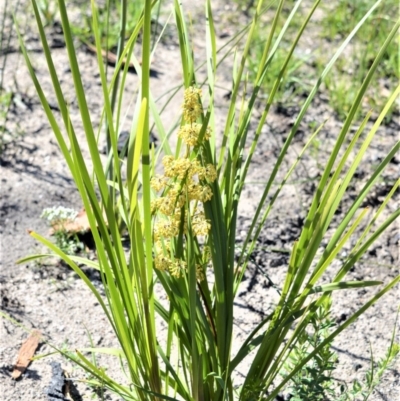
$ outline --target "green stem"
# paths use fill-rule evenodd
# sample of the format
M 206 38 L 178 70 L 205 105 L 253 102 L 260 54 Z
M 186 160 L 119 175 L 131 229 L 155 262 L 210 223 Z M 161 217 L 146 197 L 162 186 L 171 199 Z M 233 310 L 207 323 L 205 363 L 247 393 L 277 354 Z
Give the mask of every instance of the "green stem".
M 117 60 L 120 60 L 124 47 L 126 26 L 127 6 L 127 0 L 121 0 L 121 11 L 120 26 L 120 30 L 117 48 Z M 111 100 L 111 107 L 112 113 L 114 112 L 118 90 L 119 84 L 120 73 L 120 69 L 118 69 L 114 84 L 112 89 Z M 112 150 L 111 141 L 111 133 L 108 126 L 114 122 L 108 120 L 106 116 L 105 124 L 106 136 L 106 147 L 107 155 L 109 155 Z M 110 163 L 106 172 L 107 179 L 112 181 L 113 177 L 113 168 L 112 163 Z M 113 198 L 114 200 L 115 190 L 111 185 L 109 188 L 111 193 L 113 194 Z M 108 45 L 107 50 L 108 52 Z

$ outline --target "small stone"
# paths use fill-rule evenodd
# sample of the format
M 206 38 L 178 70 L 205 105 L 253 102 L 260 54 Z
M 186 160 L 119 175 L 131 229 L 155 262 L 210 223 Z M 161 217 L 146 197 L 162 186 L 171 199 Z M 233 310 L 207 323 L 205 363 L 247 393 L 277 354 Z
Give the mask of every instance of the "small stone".
M 286 258 L 284 256 L 280 256 L 280 257 L 273 259 L 270 262 L 270 267 L 274 267 L 273 268 L 281 266 L 285 264 L 286 262 Z

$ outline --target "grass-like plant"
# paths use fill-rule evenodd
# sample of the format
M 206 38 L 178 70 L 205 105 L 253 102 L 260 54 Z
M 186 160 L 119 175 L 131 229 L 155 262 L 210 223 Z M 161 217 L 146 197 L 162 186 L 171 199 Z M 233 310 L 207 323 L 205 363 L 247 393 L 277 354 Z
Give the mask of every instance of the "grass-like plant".
M 376 0 L 338 0 L 332 3 L 322 3 L 318 22 L 312 21 L 310 25 L 308 44 L 301 45 L 290 61 L 283 77 L 275 99 L 283 102 L 283 107 L 287 107 L 296 103 L 296 95 L 307 93 L 314 70 L 323 71 L 331 55 L 324 49 L 332 47 L 332 43 L 338 43 L 348 35 L 355 25 L 374 4 Z M 350 46 L 335 64 L 331 73 L 324 78 L 325 93 L 330 105 L 342 119 L 346 116 L 352 105 L 361 84 L 376 54 L 392 28 L 398 8 L 398 2 L 394 0 L 386 0 L 379 5 L 367 23 L 360 28 Z M 357 120 L 370 108 L 378 109 L 384 106 L 387 91 L 386 86 L 395 85 L 400 78 L 400 70 L 398 66 L 398 51 L 400 38 L 397 36 L 388 47 L 375 73 L 375 78 L 370 85 L 357 116 Z M 278 74 L 287 50 L 294 39 L 304 17 L 311 5 L 310 3 L 303 3 L 299 8 L 299 14 L 288 27 L 285 37 L 269 67 L 263 90 L 268 95 Z M 266 15 L 261 18 L 258 29 L 255 33 L 255 40 L 249 55 L 249 70 L 252 77 L 257 75 L 258 64 L 262 56 L 263 43 L 267 29 L 272 20 L 273 12 L 277 7 L 277 2 L 269 2 Z M 247 13 L 255 4 L 251 2 L 239 0 L 242 9 Z M 286 2 L 282 10 L 284 16 L 290 15 L 292 5 Z M 310 49 L 309 42 L 321 43 L 318 47 Z M 394 108 L 387 113 L 386 121 L 390 121 Z M 278 22 L 279 29 L 284 25 L 285 17 Z
M 319 87 L 348 43 L 373 13 L 379 1 L 360 20 L 328 62 L 305 101 L 281 150 L 264 190 L 250 228 L 237 256 L 237 231 L 238 209 L 252 158 L 259 140 L 263 140 L 261 132 L 290 59 L 319 1 L 304 19 L 280 68 L 279 73 L 258 118 L 254 115 L 257 99 L 261 99 L 263 83 L 290 21 L 295 17 L 300 2 L 296 3 L 280 31 L 276 31 L 284 2 L 280 1 L 268 34 L 254 80 L 246 83 L 246 64 L 264 1 L 258 1 L 252 23 L 222 51 L 217 50 L 211 1 L 205 0 L 207 82 L 198 82 L 184 11 L 179 0 L 173 2 L 180 49 L 184 91 L 183 110 L 174 150 L 162 122 L 163 116 L 152 96 L 150 76 L 151 42 L 151 12 L 157 1 L 144 0 L 141 17 L 120 54 L 114 75 L 108 83 L 101 54 L 101 40 L 96 4 L 92 1 L 92 26 L 96 44 L 109 142 L 109 166 L 100 158 L 98 140 L 86 99 L 65 1 L 58 4 L 80 116 L 93 168 L 88 167 L 54 66 L 37 5 L 33 0 L 33 8 L 61 116 L 61 125 L 49 106 L 21 38 L 22 51 L 40 99 L 83 202 L 96 246 L 97 262 L 87 260 L 87 265 L 98 267 L 103 280 L 105 300 L 78 266 L 85 259 L 67 255 L 36 232 L 31 234 L 61 257 L 85 282 L 102 307 L 119 343 L 119 349 L 91 348 L 62 353 L 88 372 L 93 385 L 102 385 L 126 400 L 273 400 L 298 372 L 373 304 L 400 281 L 400 275 L 387 283 L 362 307 L 315 346 L 311 352 L 301 357 L 282 380 L 280 374 L 297 343 L 333 291 L 380 285 L 377 281 L 346 281 L 346 275 L 371 245 L 400 214 L 400 209 L 393 212 L 380 224 L 375 223 L 398 186 L 399 181 L 372 217 L 372 223 L 362 230 L 360 225 L 369 212 L 359 207 L 398 149 L 397 141 L 333 227 L 332 220 L 341 202 L 366 151 L 382 121 L 400 92 L 400 86 L 395 88 L 373 124 L 368 125 L 369 113 L 350 137 L 356 113 L 376 70 L 399 27 L 397 20 L 368 71 L 343 124 L 315 192 L 299 238 L 293 245 L 285 279 L 281 284 L 280 298 L 273 311 L 257 325 L 236 353 L 232 353 L 235 297 L 262 228 L 272 208 L 280 205 L 278 195 L 300 159 L 322 127 L 312 133 L 304 148 L 282 182 L 276 181 L 297 130 Z M 126 57 L 133 61 L 140 78 L 140 91 L 128 145 L 126 162 L 119 159 L 117 146 L 123 90 L 117 92 L 117 107 L 113 107 L 113 91 L 120 73 L 120 88 L 124 88 L 128 66 L 121 61 Z M 245 41 L 240 54 L 236 52 L 232 78 L 232 91 L 223 131 L 217 132 L 214 125 L 215 83 L 220 60 L 235 49 L 242 37 Z M 88 354 L 106 353 L 120 359 L 126 378 L 125 382 L 111 377 Z M 322 284 L 327 269 L 356 232 L 359 238 L 330 282 Z M 243 383 L 238 388 L 232 378 L 240 363 L 248 356 L 250 361 Z M 150 115 L 162 143 L 160 151 L 150 148 Z M 132 54 L 140 32 L 141 36 L 141 66 Z M 167 329 L 165 338 L 159 338 L 157 326 L 162 320 Z M 123 248 L 122 233 L 130 238 L 130 252 Z M 155 170 L 162 156 L 163 173 L 157 177 Z M 161 284 L 164 302 L 155 291 L 155 283 Z M 245 81 L 249 92 L 242 93 Z
M 281 103 L 285 107 L 291 106 L 296 102 L 296 98 L 310 89 L 308 74 L 304 68 L 310 57 L 301 51 L 297 51 L 292 55 L 286 68 L 280 79 L 280 84 L 274 96 L 274 103 Z M 308 7 L 302 7 L 300 4 L 296 18 L 291 19 L 290 23 L 285 28 L 285 34 L 270 63 L 263 82 L 262 94 L 267 98 L 273 89 L 275 81 L 280 74 L 282 66 L 285 61 L 288 49 L 290 48 L 303 22 L 303 17 L 307 12 Z M 258 73 L 260 61 L 263 56 L 266 37 L 268 34 L 268 27 L 271 23 L 275 14 L 276 10 L 279 6 L 279 2 L 267 2 L 261 14 L 260 19 L 254 32 L 254 39 L 247 58 L 248 67 L 251 80 L 254 80 Z M 288 17 L 292 11 L 293 5 L 285 3 L 280 12 L 281 15 L 277 22 L 275 33 L 275 38 L 277 37 L 287 21 Z M 250 2 L 246 2 L 246 7 L 242 6 L 246 14 L 257 5 Z
M 352 387 L 347 389 L 345 385 L 341 386 L 340 393 L 337 397 L 337 401 L 353 401 L 358 400 L 367 401 L 375 389 L 380 383 L 384 374 L 398 359 L 400 355 L 400 344 L 395 342 L 395 337 L 397 333 L 398 315 L 397 314 L 393 331 L 391 341 L 386 351 L 386 354 L 375 363 L 372 346 L 371 347 L 371 360 L 370 369 L 367 370 L 362 381 L 356 380 L 352 383 Z
M 357 34 L 357 40 L 351 50 L 351 57 L 342 59 L 335 72 L 325 80 L 326 87 L 328 91 L 330 103 L 337 113 L 341 116 L 345 116 L 350 108 L 355 97 L 358 89 L 363 80 L 365 75 L 374 59 L 376 52 L 385 40 L 392 27 L 393 21 L 398 9 L 398 2 L 394 0 L 388 0 L 381 3 L 368 24 L 364 25 Z M 398 55 L 398 50 L 400 43 L 398 35 L 389 46 L 376 72 L 376 78 L 371 84 L 364 101 L 364 106 L 360 111 L 360 116 L 363 109 L 383 107 L 385 97 L 381 95 L 386 92 L 384 81 L 394 85 L 400 80 L 400 73 Z M 326 17 L 323 24 L 324 35 L 330 38 L 341 38 L 347 35 L 356 21 L 374 4 L 374 0 L 359 0 L 355 1 L 339 0 L 335 12 L 331 12 L 331 5 L 326 5 Z M 386 120 L 390 120 L 394 107 L 387 114 Z M 321 55 L 321 61 L 325 58 Z
M 4 147 L 15 139 L 21 132 L 11 132 L 7 127 L 7 123 L 13 100 L 13 93 L 11 89 L 5 85 L 5 72 L 7 64 L 8 56 L 10 49 L 11 40 L 13 32 L 11 28 L 13 23 L 12 14 L 18 10 L 19 5 L 19 1 L 11 3 L 7 0 L 4 1 L 2 13 L 0 20 L 0 54 L 2 55 L 2 59 L 0 67 L 0 155 Z
M 98 20 L 101 36 L 102 49 L 116 52 L 121 35 L 120 28 L 124 27 L 123 39 L 130 36 L 133 31 L 140 16 L 142 8 L 142 2 L 139 0 L 124 1 L 109 0 L 98 6 Z M 91 18 L 89 13 L 90 9 L 89 5 L 85 2 L 77 5 L 83 18 L 76 21 L 71 27 L 73 34 L 83 42 L 92 44 L 93 39 Z M 121 26 L 121 20 L 126 21 Z

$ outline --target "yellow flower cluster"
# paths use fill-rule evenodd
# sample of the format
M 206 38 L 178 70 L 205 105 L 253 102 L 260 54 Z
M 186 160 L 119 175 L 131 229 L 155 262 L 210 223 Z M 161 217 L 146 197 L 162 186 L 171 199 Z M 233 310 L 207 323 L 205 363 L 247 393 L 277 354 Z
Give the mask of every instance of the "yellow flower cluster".
M 185 270 L 186 268 L 186 262 L 180 259 L 175 259 L 173 262 L 169 257 L 162 255 L 164 254 L 160 254 L 156 256 L 155 260 L 155 264 L 156 268 L 163 271 L 167 271 L 173 276 L 177 278 L 181 277 L 181 271 Z
M 186 122 L 190 124 L 196 122 L 203 112 L 200 100 L 202 92 L 200 88 L 190 87 L 185 90 L 184 95 L 184 103 L 182 107 L 183 109 L 183 117 Z
M 187 145 L 193 147 L 199 144 L 199 140 L 200 132 L 203 124 L 195 123 L 186 124 L 181 127 L 178 132 L 178 137 L 182 139 Z M 211 128 L 207 127 L 203 136 L 203 140 L 208 140 L 211 136 Z
M 185 124 L 180 127 L 177 135 L 185 142 L 188 147 L 194 147 L 200 144 L 200 135 L 203 125 L 197 122 L 202 115 L 203 111 L 200 101 L 201 95 L 201 89 L 190 87 L 184 91 L 183 117 Z M 207 126 L 202 137 L 202 141 L 211 139 L 211 129 Z
M 213 195 L 210 185 L 217 179 L 217 173 L 213 164 L 202 165 L 199 160 L 190 158 L 191 148 L 200 145 L 199 139 L 203 124 L 197 123 L 203 112 L 200 101 L 201 95 L 201 89 L 190 87 L 184 92 L 183 117 L 185 123 L 179 130 L 178 135 L 187 145 L 186 157 L 165 156 L 162 160 L 165 174 L 154 176 L 151 181 L 151 187 L 157 192 L 163 192 L 162 196 L 153 200 L 151 205 L 153 214 L 160 213 L 164 216 L 158 219 L 154 226 L 155 250 L 155 267 L 160 270 L 167 271 L 174 277 L 179 277 L 187 268 L 186 262 L 176 257 L 173 248 L 173 241 L 180 233 L 188 235 L 188 212 L 190 215 L 191 235 L 204 237 L 208 235 L 211 227 L 202 210 L 201 204 L 210 200 Z M 205 279 L 204 268 L 210 259 L 209 248 L 205 246 L 201 260 L 196 265 L 196 279 L 200 281 Z M 202 141 L 210 139 L 211 130 L 207 127 L 202 136 Z
M 204 168 L 197 160 L 191 161 L 186 158 L 182 158 L 174 159 L 170 156 L 166 156 L 163 160 L 165 175 L 153 177 L 151 181 L 151 187 L 158 192 L 165 189 L 165 195 L 152 201 L 152 212 L 159 211 L 168 216 L 175 214 L 176 210 L 184 207 L 186 200 L 190 201 L 195 200 L 199 201 L 203 203 L 209 201 L 212 197 L 212 191 L 209 184 L 215 181 L 217 177 L 217 173 L 215 167 L 211 164 L 207 164 Z

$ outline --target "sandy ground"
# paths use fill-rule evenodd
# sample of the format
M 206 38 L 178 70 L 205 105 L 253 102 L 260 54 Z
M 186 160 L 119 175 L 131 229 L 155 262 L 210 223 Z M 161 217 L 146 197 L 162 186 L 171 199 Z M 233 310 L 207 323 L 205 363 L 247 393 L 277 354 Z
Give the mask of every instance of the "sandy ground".
M 16 50 L 18 45 L 13 38 L 12 52 L 7 55 L 6 81 L 16 94 L 7 128 L 23 133 L 22 137 L 7 146 L 1 156 L 1 197 L 0 201 L 1 267 L 0 277 L 2 310 L 27 329 L 38 328 L 51 344 L 78 348 L 90 345 L 89 333 L 95 346 L 115 346 L 115 339 L 95 299 L 75 274 L 54 259 L 19 265 L 14 262 L 20 258 L 43 250 L 26 232 L 31 229 L 48 236 L 48 228 L 40 216 L 43 208 L 61 205 L 79 210 L 82 206 L 79 197 L 38 100 L 22 59 Z M 329 116 L 328 122 L 320 134 L 320 145 L 313 154 L 306 155 L 279 198 L 279 207 L 273 210 L 258 240 L 258 244 L 235 304 L 235 348 L 258 322 L 271 311 L 278 295 L 271 282 L 280 288 L 288 265 L 288 251 L 300 233 L 303 221 L 324 162 L 342 125 L 328 105 L 325 96 L 317 97 L 301 126 L 284 166 L 289 167 L 311 132 L 310 124 L 319 124 Z M 374 360 L 384 355 L 390 341 L 400 300 L 398 285 L 370 309 L 352 327 L 335 340 L 334 349 L 340 358 L 334 377 L 348 385 L 355 378 L 361 379 L 370 365 L 372 348 Z M 11 379 L 11 373 L 19 348 L 27 335 L 23 328 L 3 319 L 1 323 L 0 366 L 1 400 L 48 400 L 45 391 L 52 377 L 49 361 L 56 360 L 76 379 L 84 378 L 83 373 L 56 355 L 34 361 L 18 382 Z M 238 227 L 238 242 L 243 239 L 261 195 L 263 187 L 299 107 L 273 107 L 264 129 L 244 193 Z M 394 224 L 379 239 L 349 274 L 349 280 L 381 280 L 386 284 L 399 274 L 399 224 Z M 380 129 L 332 226 L 334 226 L 359 189 L 396 141 L 399 131 L 399 115 L 391 123 Z M 152 65 L 155 72 L 151 82 L 155 98 L 181 83 L 178 47 L 172 31 L 168 39 L 161 43 Z M 77 53 L 93 122 L 98 122 L 101 114 L 101 90 L 95 57 L 81 46 Z M 331 317 L 338 323 L 344 321 L 375 293 L 376 289 L 365 289 L 337 293 L 334 297 Z M 54 29 L 48 32 L 54 42 L 53 57 L 68 99 L 74 121 L 78 121 L 78 110 L 70 81 L 70 74 L 65 49 L 57 45 L 60 34 Z M 37 73 L 52 107 L 56 104 L 36 31 L 24 26 L 24 34 Z M 376 210 L 398 176 L 400 160 L 397 154 L 363 205 Z M 371 401 L 400 401 L 400 366 L 398 361 L 384 376 L 381 384 L 371 397 Z M 230 69 L 228 60 L 220 69 L 217 98 L 218 110 L 217 121 L 222 125 L 228 105 L 226 98 L 230 87 Z M 226 21 L 227 5 L 216 3 L 215 13 L 220 44 L 229 39 L 235 29 Z M 182 99 L 176 95 L 163 115 L 163 121 L 167 127 L 173 127 Z M 126 105 L 135 96 L 138 82 L 136 74 L 130 74 L 126 90 Z M 94 399 L 94 390 L 75 381 L 80 399 Z M 195 54 L 200 60 L 205 51 L 201 35 L 204 29 L 199 27 L 199 36 L 195 38 Z M 95 286 L 101 289 L 101 283 L 96 272 L 86 269 Z M 106 360 L 108 372 L 118 374 L 118 362 Z M 399 207 L 399 193 L 389 205 L 387 214 Z M 205 24 L 200 10 L 194 9 L 196 24 Z M 245 364 L 240 366 L 236 376 L 239 383 L 247 369 Z M 329 273 L 331 278 L 340 265 L 340 259 L 333 263 Z M 52 352 L 49 345 L 41 344 L 40 354 Z M 22 14 L 20 19 L 29 21 L 28 14 Z M 103 399 L 115 399 L 106 393 Z M 83 132 L 78 130 L 79 137 L 84 138 Z M 130 109 L 126 106 L 129 121 Z

